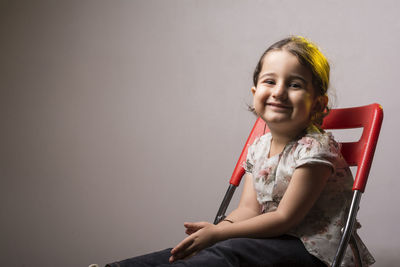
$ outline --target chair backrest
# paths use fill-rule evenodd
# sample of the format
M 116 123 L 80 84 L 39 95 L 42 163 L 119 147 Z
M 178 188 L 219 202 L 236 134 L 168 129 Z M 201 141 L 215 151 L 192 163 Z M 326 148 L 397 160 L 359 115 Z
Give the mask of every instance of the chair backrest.
M 382 107 L 378 104 L 374 103 L 369 105 L 357 107 L 337 109 L 332 109 L 329 114 L 324 120 L 322 129 L 340 129 L 363 128 L 361 137 L 358 141 L 342 143 L 341 151 L 349 166 L 357 166 L 357 172 L 353 186 L 353 190 L 357 190 L 364 192 L 373 158 L 383 118 L 383 112 Z M 230 184 L 238 186 L 244 173 L 243 163 L 246 159 L 248 147 L 253 143 L 256 138 L 268 132 L 269 130 L 265 122 L 260 118 L 258 118 L 247 140 L 231 177 Z

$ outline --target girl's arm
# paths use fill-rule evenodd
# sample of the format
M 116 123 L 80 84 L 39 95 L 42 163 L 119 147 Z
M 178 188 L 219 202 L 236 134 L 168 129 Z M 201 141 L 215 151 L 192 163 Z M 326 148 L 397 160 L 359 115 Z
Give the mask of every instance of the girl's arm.
M 242 197 L 238 209 L 234 211 L 227 217 L 236 223 L 222 223 L 216 226 L 210 224 L 189 236 L 176 246 L 172 251 L 171 262 L 194 254 L 202 249 L 222 240 L 238 237 L 262 238 L 282 235 L 286 233 L 303 219 L 314 204 L 325 186 L 326 182 L 332 171 L 330 166 L 319 164 L 317 165 L 306 165 L 296 169 L 294 173 L 287 189 L 276 211 L 270 212 L 255 216 L 250 216 L 256 213 L 256 206 L 252 200 L 252 192 L 248 187 L 251 179 L 246 177 L 244 192 L 247 196 Z M 237 221 L 234 221 L 235 217 Z
M 261 210 L 261 206 L 257 200 L 256 195 L 253 184 L 253 179 L 252 174 L 246 173 L 244 177 L 244 184 L 242 193 L 238 207 L 229 214 L 226 218 L 234 222 L 239 222 L 256 216 L 260 214 Z M 220 225 L 227 222 L 221 222 Z
M 325 186 L 326 182 L 330 175 L 332 170 L 329 166 L 320 164 L 318 165 L 310 165 L 301 167 L 295 170 L 288 187 L 276 211 L 265 213 L 255 217 L 229 225 L 225 225 L 217 230 L 217 239 L 220 240 L 237 237 L 248 237 L 259 238 L 277 236 L 284 234 L 301 222 L 308 212 L 312 207 Z
M 243 178 L 244 180 L 244 184 L 243 189 L 238 207 L 231 212 L 226 218 L 231 221 L 236 222 L 242 221 L 256 216 L 260 214 L 261 207 L 256 198 L 256 193 L 254 189 L 253 183 L 253 179 L 251 174 L 246 173 Z M 188 222 L 185 222 L 184 225 L 186 229 L 186 234 L 190 235 L 201 229 L 210 225 L 210 223 L 206 222 L 196 222 L 192 223 Z M 218 225 L 230 224 L 230 222 L 226 221 L 221 221 Z

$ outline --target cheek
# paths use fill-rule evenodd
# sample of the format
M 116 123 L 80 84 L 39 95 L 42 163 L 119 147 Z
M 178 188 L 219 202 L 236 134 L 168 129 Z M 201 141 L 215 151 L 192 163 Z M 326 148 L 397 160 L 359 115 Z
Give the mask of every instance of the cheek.
M 308 94 L 301 94 L 297 95 L 295 99 L 296 99 L 297 107 L 303 111 L 303 112 L 307 112 L 310 113 L 313 107 L 313 100 L 311 95 L 307 93 Z
M 261 86 L 259 87 L 258 87 L 254 95 L 254 99 L 255 99 L 259 100 L 264 101 L 268 98 L 269 94 L 269 92 L 267 88 Z
M 305 103 L 306 108 L 310 111 L 312 110 L 313 104 L 313 100 L 310 98 L 306 100 Z
M 253 96 L 253 104 L 255 104 L 261 101 L 262 99 L 262 94 L 260 89 L 257 89 Z

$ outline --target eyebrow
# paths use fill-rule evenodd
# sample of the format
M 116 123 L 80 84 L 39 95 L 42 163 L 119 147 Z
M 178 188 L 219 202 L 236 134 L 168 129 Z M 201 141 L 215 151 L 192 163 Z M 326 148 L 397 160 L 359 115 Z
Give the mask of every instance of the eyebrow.
M 265 77 L 266 76 L 276 76 L 276 74 L 274 73 L 269 72 L 271 73 L 265 73 L 263 74 L 259 77 L 260 79 Z
M 297 74 L 293 74 L 289 76 L 289 78 L 294 79 L 298 79 L 302 81 L 307 84 L 308 83 L 306 79 L 302 76 Z M 260 76 L 259 79 L 263 79 L 264 77 L 271 76 L 276 76 L 276 74 L 272 72 L 267 72 L 269 73 L 265 73 Z
M 309 82 L 304 78 L 302 78 L 304 77 L 299 75 L 293 74 L 295 75 L 292 75 L 289 77 L 301 80 L 306 84 Z

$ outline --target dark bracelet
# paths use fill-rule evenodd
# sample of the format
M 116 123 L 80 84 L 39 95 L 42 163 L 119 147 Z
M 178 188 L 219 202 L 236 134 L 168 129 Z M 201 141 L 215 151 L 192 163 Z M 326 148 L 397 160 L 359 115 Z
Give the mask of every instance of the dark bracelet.
M 228 221 L 226 222 L 235 223 L 231 220 L 227 219 L 223 219 L 223 221 Z

